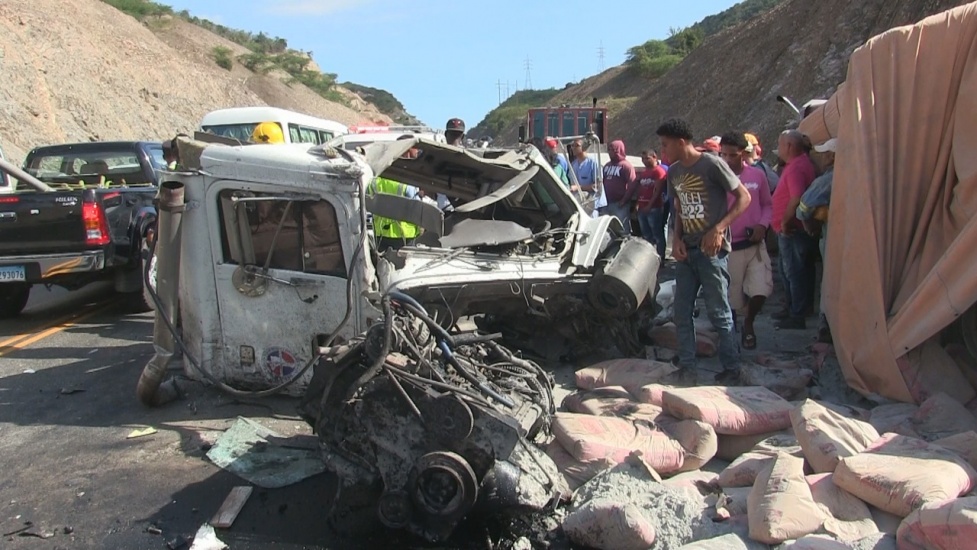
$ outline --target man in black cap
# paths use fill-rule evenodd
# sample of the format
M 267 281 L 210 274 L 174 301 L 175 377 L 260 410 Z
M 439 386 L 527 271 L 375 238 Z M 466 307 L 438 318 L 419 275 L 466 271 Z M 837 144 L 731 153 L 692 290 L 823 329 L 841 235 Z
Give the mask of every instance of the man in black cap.
M 459 118 L 452 118 L 447 121 L 445 131 L 445 137 L 449 145 L 459 146 L 459 147 L 463 146 L 463 140 L 466 130 L 464 121 Z

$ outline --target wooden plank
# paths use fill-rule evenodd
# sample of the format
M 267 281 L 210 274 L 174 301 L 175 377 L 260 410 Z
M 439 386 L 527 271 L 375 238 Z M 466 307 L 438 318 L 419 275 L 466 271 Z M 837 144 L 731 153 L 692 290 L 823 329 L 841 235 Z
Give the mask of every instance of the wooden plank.
M 237 486 L 232 489 L 219 509 L 210 522 L 213 527 L 225 529 L 231 526 L 240 512 L 250 496 L 253 490 L 253 486 Z

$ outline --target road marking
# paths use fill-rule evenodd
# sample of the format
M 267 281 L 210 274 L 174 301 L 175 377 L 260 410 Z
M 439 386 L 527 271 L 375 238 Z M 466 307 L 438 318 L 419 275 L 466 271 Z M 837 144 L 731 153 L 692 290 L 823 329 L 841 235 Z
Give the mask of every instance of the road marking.
M 106 310 L 117 302 L 113 300 L 109 302 L 94 306 L 90 309 L 79 312 L 59 319 L 40 332 L 33 331 L 32 333 L 19 335 L 8 339 L 0 343 L 0 358 L 11 351 L 22 349 L 30 345 L 73 326 L 80 322 Z

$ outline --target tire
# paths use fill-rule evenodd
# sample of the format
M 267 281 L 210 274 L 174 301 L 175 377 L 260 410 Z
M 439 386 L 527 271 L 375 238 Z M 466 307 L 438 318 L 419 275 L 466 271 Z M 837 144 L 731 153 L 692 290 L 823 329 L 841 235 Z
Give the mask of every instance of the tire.
M 31 285 L 24 283 L 2 283 L 0 286 L 0 318 L 10 318 L 19 315 L 26 306 L 29 299 Z
M 125 293 L 128 300 L 130 310 L 137 313 L 143 313 L 155 310 L 155 305 L 149 292 L 145 285 L 141 283 L 138 291 Z M 149 252 L 148 246 L 143 242 L 140 252 L 139 273 L 139 280 L 142 283 L 143 279 L 143 273 Z M 152 270 L 150 274 L 151 283 L 155 284 L 155 255 L 147 261 L 152 261 Z

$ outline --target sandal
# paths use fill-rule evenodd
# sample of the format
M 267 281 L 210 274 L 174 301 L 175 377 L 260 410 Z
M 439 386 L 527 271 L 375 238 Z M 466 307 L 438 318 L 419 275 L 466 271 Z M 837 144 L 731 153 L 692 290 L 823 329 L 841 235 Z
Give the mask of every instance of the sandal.
M 750 350 L 756 350 L 756 335 L 752 332 L 748 333 L 744 332 L 741 339 L 741 344 L 743 349 Z

